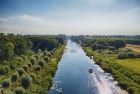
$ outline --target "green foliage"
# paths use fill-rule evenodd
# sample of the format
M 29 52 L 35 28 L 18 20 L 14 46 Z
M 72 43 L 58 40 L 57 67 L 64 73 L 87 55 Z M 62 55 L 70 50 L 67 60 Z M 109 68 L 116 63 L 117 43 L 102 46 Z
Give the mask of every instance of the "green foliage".
M 31 79 L 30 75 L 26 74 L 22 76 L 21 79 L 21 86 L 26 89 L 27 89 L 31 86 L 32 82 L 32 77 Z
M 117 79 L 119 86 L 122 86 L 120 87 L 126 90 L 131 94 L 139 94 L 140 90 L 139 91 L 140 85 L 139 86 L 140 82 L 140 75 L 129 69 L 120 65 L 116 62 L 116 59 L 113 59 L 116 57 L 106 54 L 98 53 L 94 51 L 90 48 L 84 48 L 87 54 L 91 55 L 93 56 L 95 61 L 97 62 L 95 63 L 101 66 L 101 68 L 102 68 L 107 72 L 113 73 L 112 74 L 116 81 Z M 121 53 L 126 53 L 125 51 Z
M 50 57 L 53 55 L 49 52 L 47 52 L 47 56 Z
M 34 70 L 36 71 L 40 71 L 41 70 L 41 66 L 37 65 L 38 66 L 35 66 Z
M 17 73 L 15 73 L 11 75 L 11 80 L 10 78 L 11 82 L 16 82 L 18 80 L 19 76 L 19 74 Z
M 4 75 L 8 74 L 10 70 L 9 66 L 2 66 L 1 64 L 0 69 L 0 75 Z
M 41 59 L 39 62 L 38 60 L 38 65 L 42 68 L 43 68 L 45 64 Z
M 134 52 L 133 52 L 129 50 L 130 51 L 126 50 L 128 51 L 120 51 L 117 56 L 119 60 L 120 59 L 132 58 L 136 58 L 137 57 Z
M 14 53 L 14 47 L 13 43 L 9 42 L 8 42 L 4 44 L 0 44 L 0 59 L 1 61 L 6 60 L 10 60 L 12 57 Z
M 128 58 L 128 54 L 124 52 L 119 52 L 118 55 L 118 59 L 123 59 Z
M 25 54 L 30 48 L 31 50 L 32 45 L 31 41 L 27 41 L 26 39 L 21 36 L 17 36 L 16 38 L 17 42 L 16 40 L 15 45 L 14 52 L 18 55 Z
M 25 94 L 25 92 L 24 88 L 20 87 L 17 87 L 14 91 L 15 94 Z
M 2 76 L 1 80 L 6 79 L 10 77 L 11 83 L 12 81 L 11 86 L 8 82 L 10 81 L 6 81 L 2 82 L 4 87 L 5 88 L 9 87 L 8 89 L 3 89 L 5 90 L 4 93 L 6 92 L 10 93 L 10 90 L 14 91 L 11 93 L 20 94 L 24 94 L 28 93 L 29 94 L 39 94 L 39 92 L 48 93 L 48 91 L 51 85 L 52 77 L 55 73 L 57 65 L 57 63 L 60 59 L 62 55 L 63 49 L 64 51 L 64 46 L 62 46 L 65 42 L 65 37 L 63 36 L 53 36 L 55 35 L 50 36 L 46 35 L 42 36 L 38 35 L 32 36 L 34 35 L 17 35 L 11 34 L 3 35 L 5 34 L 0 34 L 0 63 L 2 63 L 0 67 L 0 75 L 5 75 L 7 76 Z M 24 91 L 24 89 L 18 86 L 21 84 L 21 86 L 28 90 L 27 91 L 26 93 Z M 42 59 L 43 63 L 35 62 L 38 61 Z M 31 85 L 33 81 L 33 87 L 30 88 L 32 89 L 28 89 Z M 39 49 L 43 50 L 41 51 L 38 52 L 40 53 L 35 52 Z M 24 75 L 25 71 L 27 71 L 28 74 L 29 72 L 29 75 L 27 74 Z M 27 65 L 26 64 L 25 66 L 26 62 L 28 62 Z M 30 70 L 28 71 L 27 70 L 28 68 Z M 45 53 L 44 55 L 44 51 L 45 49 Z M 14 72 L 13 74 L 11 73 Z M 47 76 L 50 75 L 49 77 Z M 11 72 L 10 70 L 11 68 Z
M 129 52 L 128 55 L 129 58 L 135 58 L 135 53 L 131 52 Z
M 25 69 L 23 70 L 26 71 L 30 68 L 26 65 L 22 65 L 24 66 L 21 68 Z
M 30 68 L 32 64 L 30 63 L 29 63 L 26 65 Z
M 5 80 L 1 83 L 3 88 L 8 88 L 10 85 L 11 84 L 9 79 L 7 79 Z
M 19 76 L 22 76 L 25 72 L 23 68 L 19 68 L 18 71 Z
M 49 57 L 47 56 L 46 55 L 43 59 L 47 62 L 49 61 Z
M 120 39 L 116 39 L 102 38 L 83 38 L 81 42 L 79 42 L 83 44 L 81 45 L 88 46 L 92 47 L 93 50 L 97 50 L 100 49 L 98 50 L 104 49 L 108 49 L 112 50 L 122 48 L 120 47 L 125 47 L 126 46 L 126 42 L 125 41 Z
M 140 53 L 137 53 L 135 54 L 136 58 L 140 58 Z
M 31 58 L 30 61 L 33 66 L 36 62 L 35 63 L 35 58 Z
M 36 75 L 33 73 L 31 73 L 29 74 L 33 81 L 34 83 L 36 79 Z

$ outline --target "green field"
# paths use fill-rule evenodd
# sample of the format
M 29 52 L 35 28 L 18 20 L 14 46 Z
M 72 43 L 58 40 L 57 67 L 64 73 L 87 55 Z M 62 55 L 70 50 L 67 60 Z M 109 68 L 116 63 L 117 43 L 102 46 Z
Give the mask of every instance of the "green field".
M 117 60 L 117 63 L 132 70 L 135 71 L 135 72 L 140 74 L 140 58 L 136 58 L 132 59 L 127 59 L 121 60 Z

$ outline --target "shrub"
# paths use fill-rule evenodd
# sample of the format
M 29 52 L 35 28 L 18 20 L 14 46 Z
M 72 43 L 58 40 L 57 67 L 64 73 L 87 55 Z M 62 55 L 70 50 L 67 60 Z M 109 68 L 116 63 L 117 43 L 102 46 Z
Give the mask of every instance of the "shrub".
M 128 55 L 129 58 L 134 58 L 135 57 L 135 53 L 131 52 L 129 52 Z
M 54 53 L 53 49 L 52 51 L 49 52 L 53 55 Z
M 39 61 L 38 64 L 40 66 L 43 68 L 45 64 L 44 63 L 43 61 Z
M 25 94 L 25 92 L 24 88 L 20 87 L 17 87 L 14 91 L 15 94 Z
M 36 54 L 35 57 L 37 59 L 39 59 L 39 55 Z
M 10 80 L 7 79 L 3 81 L 2 84 L 3 89 L 4 88 L 8 88 L 9 87 L 11 83 L 10 84 Z
M 18 73 L 14 73 L 13 75 L 12 73 L 11 80 L 12 82 L 16 82 L 19 77 L 19 74 Z
M 51 57 L 52 56 L 50 52 L 47 52 L 47 56 Z
M 29 69 L 27 65 L 23 65 L 23 67 L 22 68 L 26 71 Z
M 5 75 L 9 73 L 10 69 L 9 66 L 0 66 L 0 73 L 1 75 Z
M 131 49 L 127 48 L 122 48 L 124 49 L 119 49 L 120 52 L 124 52 L 128 53 L 129 52 L 133 52 Z
M 107 49 L 109 50 L 115 50 L 115 48 L 116 47 L 112 46 Z
M 42 52 L 41 49 L 38 49 L 37 54 L 38 52 L 38 54 Z
M 36 75 L 33 73 L 31 73 L 29 74 L 33 81 L 33 83 L 36 79 Z
M 44 59 L 47 63 L 49 61 L 49 57 L 47 56 L 45 56 Z
M 42 68 L 38 65 L 39 66 L 35 66 L 35 71 L 40 71 L 41 69 Z
M 29 63 L 27 64 L 29 68 L 31 67 L 31 63 Z
M 123 52 L 119 52 L 117 57 L 119 58 L 117 59 L 123 59 L 128 58 L 128 57 L 127 53 Z
M 32 78 L 27 74 L 26 74 L 22 76 L 21 79 L 21 86 L 26 89 L 30 87 L 32 83 Z
M 31 58 L 30 61 L 33 66 L 35 63 L 35 59 L 33 58 Z
M 135 56 L 138 58 L 140 58 L 140 53 L 137 53 Z
M 18 72 L 19 76 L 22 76 L 24 73 L 25 72 L 24 69 L 20 68 L 19 67 Z
M 11 64 L 10 66 L 9 64 L 10 69 L 12 70 L 16 69 L 15 65 Z

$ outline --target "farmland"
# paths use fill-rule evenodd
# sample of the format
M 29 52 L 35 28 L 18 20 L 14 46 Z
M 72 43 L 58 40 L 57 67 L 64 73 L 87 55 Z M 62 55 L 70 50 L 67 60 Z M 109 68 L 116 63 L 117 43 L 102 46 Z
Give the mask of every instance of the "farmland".
M 140 52 L 140 45 L 136 45 L 128 44 L 127 43 L 126 48 L 128 48 L 136 52 Z

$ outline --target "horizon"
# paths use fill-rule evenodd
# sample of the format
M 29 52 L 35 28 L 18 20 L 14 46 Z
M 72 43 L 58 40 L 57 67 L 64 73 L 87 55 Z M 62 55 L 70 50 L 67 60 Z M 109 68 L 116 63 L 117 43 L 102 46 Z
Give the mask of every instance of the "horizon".
M 53 0 L 5 0 L 1 0 L 0 3 L 0 33 L 10 33 L 26 35 L 55 35 L 59 34 L 70 35 L 127 35 L 140 35 L 140 1 L 138 0 L 85 0 Z

